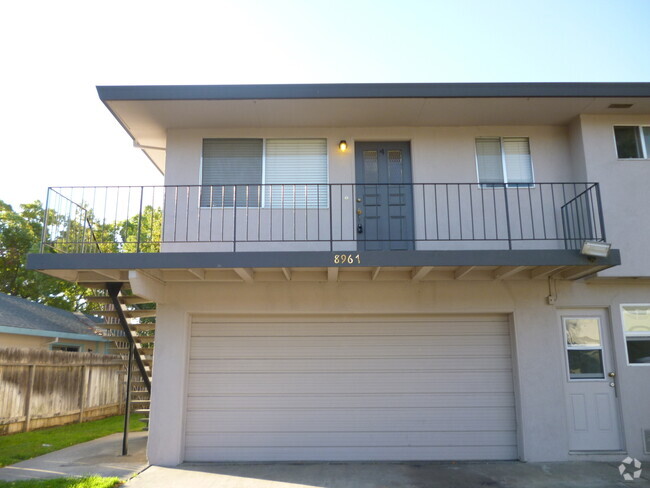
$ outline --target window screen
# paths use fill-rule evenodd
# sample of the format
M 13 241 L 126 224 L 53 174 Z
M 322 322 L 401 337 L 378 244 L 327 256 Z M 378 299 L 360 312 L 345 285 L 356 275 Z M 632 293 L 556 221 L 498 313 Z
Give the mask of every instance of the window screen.
M 259 206 L 261 193 L 259 186 L 262 182 L 262 167 L 263 143 L 262 139 L 203 139 L 203 157 L 201 206 L 223 207 L 232 207 L 235 199 L 237 206 Z
M 500 138 L 483 138 L 476 140 L 477 159 L 479 180 L 480 183 L 504 183 L 503 164 Z

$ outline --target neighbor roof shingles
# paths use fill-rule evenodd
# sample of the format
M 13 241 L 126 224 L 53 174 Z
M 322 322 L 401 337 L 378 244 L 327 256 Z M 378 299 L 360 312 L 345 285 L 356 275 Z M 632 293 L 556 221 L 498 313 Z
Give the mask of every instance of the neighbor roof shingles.
M 65 333 L 82 334 L 97 337 L 91 324 L 93 320 L 89 317 L 44 305 L 21 298 L 0 293 L 0 326 Z

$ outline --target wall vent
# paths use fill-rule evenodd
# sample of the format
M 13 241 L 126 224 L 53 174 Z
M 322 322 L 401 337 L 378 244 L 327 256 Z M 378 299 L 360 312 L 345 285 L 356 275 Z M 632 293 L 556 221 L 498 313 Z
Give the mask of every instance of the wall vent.
M 608 108 L 613 109 L 625 109 L 630 108 L 634 105 L 630 103 L 613 103 L 609 105 Z
M 644 451 L 646 454 L 650 454 L 650 429 L 645 429 L 644 431 L 643 429 L 644 443 Z

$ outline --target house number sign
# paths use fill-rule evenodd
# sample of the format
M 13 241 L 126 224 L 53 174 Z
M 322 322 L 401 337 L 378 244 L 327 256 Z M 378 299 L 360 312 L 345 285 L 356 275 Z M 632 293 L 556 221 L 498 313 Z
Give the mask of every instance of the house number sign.
M 354 255 L 352 254 L 335 254 L 333 257 L 333 264 L 361 264 L 361 259 L 359 254 Z

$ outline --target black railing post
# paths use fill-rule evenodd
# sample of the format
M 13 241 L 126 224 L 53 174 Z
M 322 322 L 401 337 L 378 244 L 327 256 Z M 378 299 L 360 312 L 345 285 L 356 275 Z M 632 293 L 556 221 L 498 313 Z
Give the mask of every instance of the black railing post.
M 599 216 L 599 221 L 602 239 L 603 242 L 607 242 L 606 234 L 605 230 L 603 210 L 600 191 L 599 182 L 594 184 L 596 191 L 597 205 Z
M 47 237 L 48 218 L 50 198 L 51 187 L 49 187 L 47 192 L 45 208 L 43 222 L 43 226 L 41 239 L 40 252 L 42 255 L 44 252 L 45 244 Z
M 236 184 L 233 188 L 233 252 L 236 252 L 237 240 L 236 236 L 237 234 L 237 188 Z
M 504 197 L 506 216 L 507 231 L 508 243 L 508 249 L 512 251 L 512 239 L 511 232 L 510 217 L 508 197 L 507 190 L 507 186 L 508 185 L 504 184 Z
M 131 399 L 132 379 L 133 357 L 134 359 L 135 350 L 134 343 L 129 342 L 129 351 L 127 373 L 126 392 L 125 403 L 124 424 L 124 428 L 122 446 L 122 455 L 124 456 L 128 455 L 128 441 L 129 435 L 130 415 Z
M 142 217 L 143 195 L 144 190 L 144 186 L 141 186 L 140 198 L 139 209 L 138 228 L 137 235 L 137 239 L 136 252 L 139 253 L 141 249 L 141 237 Z
M 332 184 L 328 184 L 329 190 L 329 223 L 330 231 L 329 229 L 330 245 L 330 252 L 334 251 L 333 250 L 333 211 L 332 188 Z

